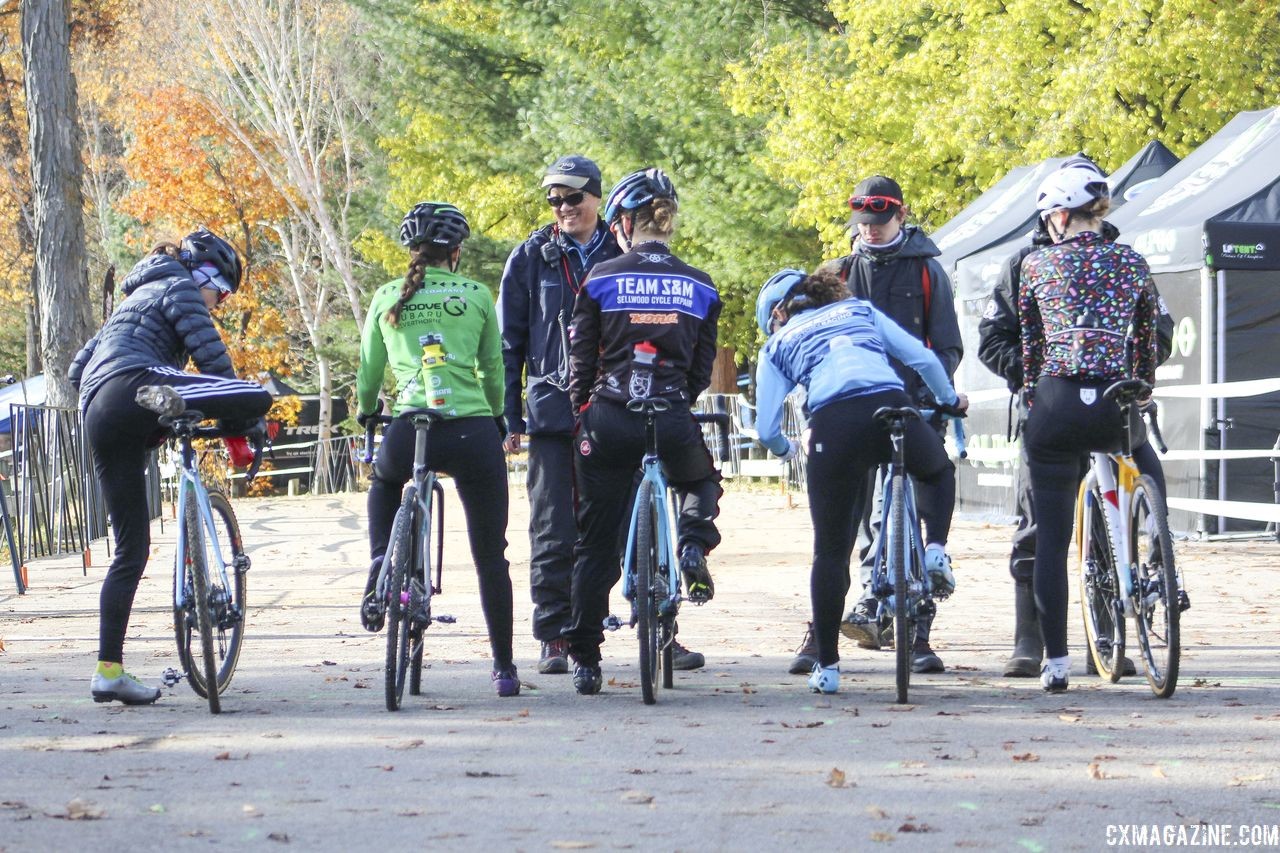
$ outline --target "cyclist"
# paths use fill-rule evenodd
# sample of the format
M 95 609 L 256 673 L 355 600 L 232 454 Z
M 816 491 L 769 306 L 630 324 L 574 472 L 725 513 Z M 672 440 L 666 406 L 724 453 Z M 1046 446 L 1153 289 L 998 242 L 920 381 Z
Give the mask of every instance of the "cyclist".
M 709 384 L 716 351 L 717 321 L 723 304 L 709 276 L 672 255 L 668 244 L 676 226 L 678 199 L 673 183 L 661 169 L 645 168 L 623 177 L 609 194 L 604 217 L 625 255 L 594 266 L 575 303 L 571 349 L 570 399 L 579 418 L 575 437 L 578 539 L 574 553 L 571 621 L 564 633 L 575 661 L 574 684 L 579 694 L 592 695 L 601 689 L 600 648 L 610 589 L 619 579 L 618 538 L 628 510 L 631 485 L 644 453 L 645 416 L 625 408 L 630 399 L 661 397 L 671 402 L 671 409 L 657 416 L 659 454 L 669 481 L 681 495 L 678 536 L 680 563 L 690 601 L 708 602 L 715 592 L 704 556 L 721 541 L 714 519 L 718 513 L 719 478 L 689 406 Z
M 432 470 L 453 476 L 464 511 L 493 658 L 492 680 L 500 697 L 515 696 L 521 689 L 512 649 L 513 602 L 508 560 L 505 556 L 508 503 L 506 469 L 502 446 L 503 373 L 499 333 L 493 298 L 487 286 L 457 274 L 462 242 L 471 234 L 464 214 L 452 204 L 428 201 L 414 205 L 401 222 L 400 241 L 411 252 L 407 275 L 384 285 L 374 293 L 363 331 L 357 381 L 358 421 L 362 426 L 383 409 L 379 394 L 388 365 L 395 379 L 396 395 L 391 411 L 398 417 L 386 428 L 374 465 L 368 503 L 371 566 L 365 592 L 366 602 L 372 596 L 404 486 L 412 476 L 415 438 L 414 425 L 398 416 L 413 410 L 434 409 L 444 417 L 431 427 L 427 464 Z M 383 621 L 362 604 L 361 621 L 369 631 L 380 631 Z
M 760 443 L 782 459 L 794 458 L 798 446 L 780 433 L 784 399 L 797 385 L 806 387 L 811 429 L 808 449 L 807 484 L 814 535 L 814 558 L 811 575 L 812 621 L 818 656 L 807 683 L 813 692 L 837 693 L 840 678 L 837 636 L 849 581 L 849 565 L 858 522 L 867 498 L 868 473 L 892 458 L 888 433 L 872 417 L 879 407 L 914 405 L 889 358 L 915 369 L 945 412 L 960 413 L 967 408 L 968 400 L 955 392 L 937 355 L 866 300 L 850 297 L 837 273 L 825 272 L 809 276 L 798 270 L 784 270 L 764 283 L 756 303 L 757 323 L 769 338 L 757 367 L 757 428 Z M 937 432 L 924 421 L 912 420 L 906 424 L 907 469 L 917 482 L 933 490 L 937 500 L 919 504 L 929 549 L 945 549 L 955 500 L 954 467 Z M 949 592 L 955 583 L 945 562 L 926 560 L 926 569 L 935 588 Z
M 1109 186 L 1096 170 L 1081 166 L 1052 172 L 1039 186 L 1037 204 L 1041 220 L 1054 245 L 1030 254 L 1023 263 L 1019 306 L 1024 386 L 1030 411 L 1024 432 L 1037 525 L 1033 582 L 1046 659 L 1040 678 L 1045 691 L 1059 692 L 1067 689 L 1069 669 L 1066 616 L 1068 601 L 1066 563 L 1078 485 L 1084 473 L 1084 453 L 1119 450 L 1124 434 L 1117 404 L 1103 400 L 1103 391 L 1116 380 L 1133 376 L 1153 384 L 1157 359 L 1156 326 L 1158 299 L 1146 260 L 1131 248 L 1103 238 L 1102 219 L 1110 208 Z
M 990 370 L 1005 379 L 1010 391 L 1018 397 L 1018 422 L 1016 430 L 1010 429 L 1011 438 L 1022 433 L 1027 411 L 1022 391 L 1023 381 L 1020 320 L 1017 307 L 1023 259 L 1039 248 L 1053 244 L 1041 220 L 1028 244 L 1006 259 L 980 323 L 978 357 Z M 1020 461 L 1015 482 L 1017 525 L 1013 538 L 1009 568 L 1015 583 L 1015 625 L 1014 650 L 1002 671 L 1005 677 L 1038 677 L 1042 666 L 1043 644 L 1032 585 L 1036 535 L 1035 511 L 1032 502 L 1025 442 L 1019 442 Z M 1157 325 L 1158 339 L 1158 362 L 1163 363 L 1171 353 L 1175 322 L 1161 298 Z M 1159 459 L 1149 442 L 1145 442 L 1132 451 L 1139 468 L 1163 483 L 1163 474 Z M 1082 153 L 1063 162 L 1060 168 L 1086 167 L 1103 174 L 1094 162 Z M 1099 232 L 1105 240 L 1114 241 L 1120 234 L 1110 222 L 1102 221 Z M 1136 673 L 1133 661 L 1126 657 L 1123 662 L 1123 675 Z M 1086 672 L 1096 674 L 1091 657 L 1086 656 Z
M 86 437 L 93 452 L 93 462 L 113 531 L 116 552 L 101 589 L 98 663 L 90 684 L 94 701 L 144 705 L 158 700 L 160 689 L 145 685 L 123 670 L 123 643 L 136 591 L 147 561 L 150 544 L 150 521 L 146 501 L 139 498 L 145 491 L 146 454 L 165 438 L 156 412 L 139 404 L 138 398 L 159 397 L 167 415 L 179 415 L 188 405 L 221 422 L 224 429 L 249 431 L 262 425 L 261 418 L 271 406 L 272 396 L 258 384 L 237 379 L 226 348 L 209 312 L 238 289 L 243 274 L 240 260 L 231 244 L 202 228 L 186 236 L 179 245 L 161 242 L 122 281 L 124 299 L 99 331 L 75 356 L 67 374 L 79 393 Z M 201 374 L 182 371 L 189 357 Z
M 894 179 L 875 174 L 859 183 L 850 199 L 851 254 L 823 265 L 819 271 L 837 270 L 853 296 L 868 301 L 918 340 L 929 346 L 952 378 L 964 352 L 949 278 L 937 258 L 940 250 L 920 227 L 907 223 L 908 213 L 902 189 Z M 873 618 L 876 603 L 867 586 L 874 561 L 875 542 L 880 526 L 878 472 L 871 472 L 870 497 L 863 510 L 858 539 L 861 581 L 859 598 L 845 617 L 842 630 L 862 648 L 879 649 L 880 631 Z M 945 666 L 930 644 L 933 615 L 920 621 L 911 655 L 914 672 L 942 672 Z M 928 389 L 913 370 L 900 362 L 890 359 L 913 405 L 929 405 Z M 935 498 L 928 487 L 917 490 L 920 505 L 927 505 Z M 950 565 L 950 557 L 940 550 L 931 551 L 928 558 Z M 791 671 L 800 670 L 803 655 L 798 655 Z

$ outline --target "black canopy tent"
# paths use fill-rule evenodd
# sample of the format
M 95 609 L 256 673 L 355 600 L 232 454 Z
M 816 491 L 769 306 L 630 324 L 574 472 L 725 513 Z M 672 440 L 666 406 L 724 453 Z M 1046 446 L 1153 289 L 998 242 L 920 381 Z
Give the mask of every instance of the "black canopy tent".
M 957 310 L 966 346 L 966 357 L 961 365 L 958 380 L 972 402 L 967 424 L 971 447 L 967 464 L 961 467 L 960 507 L 966 512 L 1008 514 L 1013 508 L 1014 469 L 1018 462 L 1017 446 L 1009 441 L 1010 398 L 1004 381 L 991 372 L 977 359 L 978 325 L 1007 258 L 1029 244 L 1036 219 L 1034 184 L 1012 209 L 1022 217 L 1015 235 L 955 261 L 953 276 L 957 298 Z M 1179 161 L 1160 141 L 1151 141 L 1109 176 L 1115 208 L 1129 202 Z M 1045 163 L 1061 163 L 1060 158 Z
M 1113 219 L 1124 239 L 1146 256 L 1163 297 L 1179 321 L 1174 355 L 1160 372 L 1158 388 L 1171 452 L 1165 462 L 1175 528 L 1195 524 L 1210 533 L 1259 528 L 1268 521 L 1280 521 L 1273 466 L 1269 463 L 1280 427 L 1280 364 L 1273 355 L 1280 335 L 1280 114 L 1280 108 L 1240 114 Z

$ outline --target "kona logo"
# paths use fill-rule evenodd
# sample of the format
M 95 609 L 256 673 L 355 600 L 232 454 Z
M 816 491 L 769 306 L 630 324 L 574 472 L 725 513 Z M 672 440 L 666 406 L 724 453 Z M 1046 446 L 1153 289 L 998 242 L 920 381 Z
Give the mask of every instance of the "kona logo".
M 1260 254 L 1265 251 L 1265 244 L 1260 242 L 1255 244 L 1234 244 L 1226 243 L 1222 244 L 1222 251 L 1224 255 L 1243 255 Z
M 678 315 L 675 311 L 668 313 L 630 313 L 630 320 L 631 324 L 651 324 L 670 325 L 678 323 Z

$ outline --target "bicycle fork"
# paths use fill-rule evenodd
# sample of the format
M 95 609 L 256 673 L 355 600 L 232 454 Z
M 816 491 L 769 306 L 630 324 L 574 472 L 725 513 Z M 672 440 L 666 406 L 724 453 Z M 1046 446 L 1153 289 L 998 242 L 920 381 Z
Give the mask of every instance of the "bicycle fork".
M 1094 469 L 1106 522 L 1107 539 L 1119 577 L 1120 587 L 1119 593 L 1125 615 L 1131 617 L 1137 616 L 1134 604 L 1134 568 L 1129 553 L 1128 529 L 1123 520 L 1128 514 L 1133 484 L 1139 475 L 1136 467 L 1126 460 L 1115 460 L 1107 453 L 1093 453 Z M 1090 501 L 1094 497 L 1090 490 L 1087 494 Z M 1120 484 L 1116 484 L 1118 468 Z

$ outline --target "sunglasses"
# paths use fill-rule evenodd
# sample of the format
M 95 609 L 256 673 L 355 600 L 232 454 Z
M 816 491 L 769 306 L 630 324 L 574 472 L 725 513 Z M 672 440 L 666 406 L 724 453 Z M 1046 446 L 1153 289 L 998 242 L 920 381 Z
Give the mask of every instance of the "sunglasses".
M 849 207 L 856 212 L 869 211 L 875 213 L 882 213 L 902 204 L 901 200 L 886 196 L 851 196 L 848 201 Z
M 553 208 L 558 209 L 564 205 L 575 207 L 581 203 L 584 199 L 585 195 L 583 191 L 579 191 L 574 193 L 562 196 L 548 195 L 546 199 L 547 203 Z
M 217 295 L 217 304 L 221 304 L 230 296 L 230 292 L 212 284 L 206 284 L 201 287 L 201 289 L 215 292 Z

